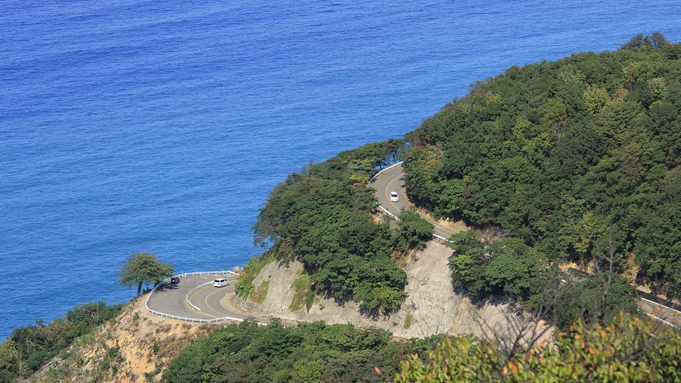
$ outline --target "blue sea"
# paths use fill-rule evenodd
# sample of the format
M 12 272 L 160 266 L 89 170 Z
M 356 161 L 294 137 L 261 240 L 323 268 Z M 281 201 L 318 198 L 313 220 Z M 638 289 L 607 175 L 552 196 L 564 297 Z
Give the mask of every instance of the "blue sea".
M 401 137 L 456 97 L 464 97 L 471 83 L 501 73 L 510 66 L 561 58 L 575 52 L 614 50 L 638 33 L 662 32 L 672 43 L 681 41 L 681 7 L 677 1 L 546 1 L 534 0 L 452 1 L 439 0 L 371 1 L 363 0 L 233 1 L 46 1 L 0 0 L 0 286 L 0 340 L 10 335 L 14 328 L 60 317 L 76 305 L 103 300 L 109 303 L 127 302 L 136 292 L 119 286 L 118 270 L 133 252 L 150 252 L 180 272 L 233 269 L 264 250 L 252 245 L 252 227 L 272 188 L 290 173 L 366 143 Z

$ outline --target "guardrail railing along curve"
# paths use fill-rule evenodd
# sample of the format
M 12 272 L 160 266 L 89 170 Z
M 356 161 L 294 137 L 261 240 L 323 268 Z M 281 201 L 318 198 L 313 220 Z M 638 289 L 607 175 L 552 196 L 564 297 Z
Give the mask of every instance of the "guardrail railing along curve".
M 226 321 L 244 322 L 244 319 L 225 316 L 216 318 L 207 319 L 197 318 L 193 318 L 178 316 L 161 312 L 151 309 L 148 305 L 150 299 L 153 294 L 163 283 L 158 283 L 150 292 L 145 301 L 145 307 L 148 312 L 155 315 L 171 319 L 179 320 L 193 323 L 214 324 Z M 218 271 L 216 272 L 194 272 L 177 274 L 180 276 L 190 276 L 206 274 L 212 275 L 229 274 L 237 276 L 240 275 L 232 271 Z M 189 290 L 191 292 L 213 282 L 208 282 Z M 188 299 L 189 292 L 185 297 L 191 306 L 201 312 L 199 308 L 190 303 Z M 256 322 L 260 325 L 266 326 L 266 323 Z
M 378 176 L 387 171 L 397 166 L 401 165 L 404 162 L 402 161 L 394 164 L 388 167 L 381 170 L 375 175 L 371 178 L 370 183 L 373 183 Z M 400 221 L 399 217 L 392 213 L 382 206 L 379 205 L 379 209 L 384 213 L 397 222 L 401 222 Z M 454 243 L 454 242 L 446 238 L 435 233 L 431 234 L 435 238 L 445 242 Z

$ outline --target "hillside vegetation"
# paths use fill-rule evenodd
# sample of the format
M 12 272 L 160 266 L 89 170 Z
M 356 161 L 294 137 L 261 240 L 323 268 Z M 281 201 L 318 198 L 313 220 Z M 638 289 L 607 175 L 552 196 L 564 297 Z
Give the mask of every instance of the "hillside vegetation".
M 235 382 L 376 382 L 391 380 L 399 368 L 400 357 L 407 353 L 422 352 L 433 348 L 434 339 L 411 342 L 390 342 L 390 333 L 376 328 L 359 329 L 351 325 L 327 325 L 323 322 L 303 323 L 294 328 L 284 328 L 277 320 L 260 329 L 254 322 L 246 322 L 214 332 L 210 337 L 198 341 L 182 351 L 163 374 L 163 381 L 168 383 Z
M 0 382 L 10 382 L 27 377 L 39 370 L 42 366 L 65 349 L 71 346 L 76 340 L 88 337 L 101 325 L 115 318 L 122 311 L 123 305 L 108 306 L 103 302 L 97 302 L 75 307 L 64 316 L 46 324 L 42 320 L 38 320 L 35 324 L 15 329 L 12 333 L 0 346 Z
M 53 333 L 59 328 L 66 330 L 67 326 L 61 318 L 44 327 L 34 326 L 18 329 L 11 338 L 7 339 L 0 350 L 0 356 L 8 351 L 10 359 L 2 360 L 12 366 L 25 366 L 13 375 L 6 374 L 0 375 L 0 382 L 5 383 L 103 382 L 118 383 L 160 382 L 162 372 L 181 350 L 198 337 L 203 337 L 222 327 L 183 322 L 153 315 L 146 311 L 144 298 L 138 298 L 125 305 L 107 306 L 103 304 L 79 306 L 69 312 L 66 320 L 80 318 L 77 323 L 96 321 L 100 324 L 66 343 L 55 341 L 60 338 L 56 335 L 51 338 L 40 336 L 41 332 Z M 36 354 L 41 356 L 47 347 L 55 357 L 39 360 L 45 365 L 39 366 Z M 24 356 L 31 364 L 31 370 L 27 369 L 27 362 L 16 359 Z M 21 340 L 16 337 L 20 333 L 24 336 Z M 70 335 L 71 331 L 65 331 L 64 335 Z
M 344 152 L 325 162 L 308 166 L 300 173 L 292 174 L 273 190 L 267 204 L 260 212 L 255 228 L 256 243 L 272 245 L 263 256 L 250 260 L 236 286 L 237 293 L 244 298 L 253 292 L 252 280 L 264 264 L 275 259 L 284 262 L 295 259 L 304 264 L 307 292 L 332 297 L 341 302 L 351 299 L 361 303 L 364 310 L 373 315 L 390 312 L 399 308 L 405 298 L 406 274 L 394 263 L 403 254 L 412 248 L 422 248 L 432 234 L 433 226 L 411 211 L 405 212 L 403 219 L 393 231 L 387 223 L 375 222 L 373 215 L 377 207 L 373 189 L 367 186 L 371 176 L 394 161 L 403 141 L 390 140 L 384 143 L 366 145 L 356 150 Z
M 654 291 L 675 299 L 681 296 L 681 61 L 681 45 L 668 42 L 660 33 L 647 37 L 638 35 L 615 52 L 574 54 L 562 60 L 509 68 L 504 74 L 474 84 L 465 98 L 455 100 L 407 136 L 409 147 L 404 153 L 407 193 L 411 201 L 441 217 L 464 220 L 477 229 L 491 231 L 500 243 L 493 249 L 490 243 L 475 244 L 472 238 L 455 238 L 460 243 L 468 239 L 469 244 L 458 248 L 465 256 L 453 262 L 455 283 L 473 294 L 483 295 L 500 291 L 529 300 L 542 289 L 534 283 L 547 265 L 571 261 L 614 274 L 609 277 L 623 287 L 629 282 L 616 276 L 629 270 L 639 284 L 649 284 Z M 524 271 L 513 274 L 514 267 Z
M 377 329 L 359 329 L 351 325 L 326 325 L 322 322 L 302 324 L 295 328 L 284 328 L 277 321 L 266 327 L 258 327 L 252 322 L 229 326 L 195 342 L 180 353 L 163 373 L 163 382 L 200 383 L 243 382 L 471 382 L 563 382 L 571 381 L 628 382 L 672 382 L 681 380 L 681 338 L 679 334 L 653 320 L 644 320 L 625 315 L 615 317 L 612 326 L 584 325 L 580 320 L 566 332 L 557 334 L 555 345 L 540 343 L 530 347 L 519 345 L 507 347 L 496 341 L 484 340 L 468 335 L 453 337 L 435 337 L 414 341 L 390 341 L 390 333 Z

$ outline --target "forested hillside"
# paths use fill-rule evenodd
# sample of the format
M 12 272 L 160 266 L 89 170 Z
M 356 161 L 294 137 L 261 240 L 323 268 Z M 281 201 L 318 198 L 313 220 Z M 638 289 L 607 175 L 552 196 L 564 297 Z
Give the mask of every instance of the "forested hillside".
M 508 69 L 504 74 L 473 84 L 467 97 L 453 101 L 407 136 L 409 148 L 404 154 L 408 196 L 416 204 L 433 212 L 436 216 L 464 220 L 475 228 L 493 230 L 499 238 L 512 237 L 523 241 L 508 245 L 528 263 L 597 262 L 621 274 L 629 264 L 639 283 L 650 283 L 655 291 L 673 298 L 681 297 L 681 60 L 681 45 L 668 42 L 661 34 L 655 33 L 649 37 L 637 36 L 614 52 L 576 54 L 555 62 L 546 62 Z M 470 264 L 487 262 L 493 255 L 487 249 L 484 256 L 459 259 L 454 271 L 467 272 Z M 532 294 L 518 284 L 518 294 Z M 469 273 L 470 282 L 481 279 Z
M 403 355 L 417 352 L 421 353 L 432 349 L 439 337 L 411 342 L 390 342 L 390 332 L 376 328 L 360 329 L 350 325 L 327 325 L 323 322 L 303 323 L 293 328 L 284 328 L 277 320 L 265 327 L 259 327 L 253 322 L 245 322 L 239 325 L 231 325 L 214 333 L 209 337 L 199 340 L 180 353 L 163 374 L 163 381 L 167 383 L 241 382 L 390 382 L 399 368 L 399 362 Z
M 306 272 L 296 284 L 302 301 L 309 307 L 315 294 L 333 297 L 340 302 L 350 299 L 360 302 L 369 314 L 387 313 L 398 309 L 405 298 L 406 274 L 394 262 L 412 248 L 422 247 L 424 242 L 431 238 L 432 226 L 413 212 L 407 212 L 397 228 L 391 229 L 387 222 L 375 222 L 372 215 L 377 207 L 373 189 L 368 188 L 369 180 L 378 170 L 394 162 L 404 141 L 390 140 L 379 144 L 369 144 L 355 150 L 344 152 L 326 162 L 306 166 L 301 173 L 294 173 L 273 190 L 267 204 L 261 211 L 254 229 L 256 243 L 272 244 L 266 253 L 251 260 L 240 277 L 235 289 L 240 296 L 246 297 L 253 293 L 252 279 L 266 263 L 275 260 L 283 262 L 295 259 L 303 263 Z M 261 298 L 267 291 L 255 291 Z
M 195 342 L 180 353 L 163 373 L 162 381 L 167 383 L 272 382 L 541 382 L 593 381 L 606 382 L 673 382 L 681 378 L 678 362 L 681 355 L 681 338 L 678 333 L 655 322 L 623 315 L 617 317 L 610 327 L 587 326 L 578 321 L 568 332 L 558 334 L 554 348 L 542 342 L 530 348 L 520 344 L 507 348 L 495 341 L 480 339 L 467 335 L 456 337 L 434 337 L 425 339 L 390 341 L 390 333 L 377 329 L 359 329 L 350 325 L 326 325 L 322 322 L 304 323 L 295 328 L 285 328 L 277 321 L 266 327 L 259 327 L 253 322 L 231 325 Z

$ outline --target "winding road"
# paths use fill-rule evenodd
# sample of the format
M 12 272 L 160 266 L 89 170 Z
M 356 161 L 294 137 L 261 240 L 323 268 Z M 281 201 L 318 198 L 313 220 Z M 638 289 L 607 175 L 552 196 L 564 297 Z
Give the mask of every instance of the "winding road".
M 222 273 L 192 273 L 190 274 L 180 274 L 180 284 L 173 284 L 165 283 L 157 288 L 149 297 L 147 301 L 147 307 L 152 313 L 186 321 L 209 323 L 231 320 L 236 321 L 241 321 L 253 315 L 239 310 L 231 305 L 228 298 L 234 293 L 234 285 L 237 279 L 236 275 L 226 275 Z M 212 285 L 212 281 L 217 278 L 227 278 L 229 286 L 218 288 Z M 259 321 L 266 321 L 265 318 L 255 318 Z
M 413 206 L 406 197 L 404 176 L 401 162 L 383 171 L 379 176 L 375 177 L 370 185 L 377 190 L 377 199 L 380 206 L 395 216 L 399 216 L 402 209 Z M 447 240 L 453 233 L 453 231 L 439 224 L 431 216 L 419 212 L 420 215 L 435 226 L 435 234 Z M 400 200 L 396 202 L 390 201 L 389 193 L 392 191 L 396 192 Z
M 231 301 L 237 276 L 220 273 L 193 273 L 181 276 L 181 282 L 175 285 L 163 284 L 150 295 L 147 302 L 147 307 L 152 313 L 188 321 L 211 323 L 226 321 L 240 321 L 254 316 L 233 306 Z M 403 208 L 414 206 L 408 201 L 405 191 L 405 184 L 401 162 L 384 170 L 369 185 L 376 189 L 378 203 L 384 210 L 397 217 Z M 645 293 L 639 293 L 638 305 L 641 310 L 663 322 L 677 327 L 681 326 L 681 313 L 678 306 Z M 428 215 L 419 212 L 423 218 L 434 224 L 435 228 L 435 234 L 445 239 L 450 237 L 454 232 L 440 225 Z M 226 278 L 230 282 L 229 286 L 218 288 L 212 286 L 212 281 L 216 278 Z M 391 201 L 389 195 L 393 191 L 398 194 L 398 201 Z M 262 323 L 266 323 L 268 318 L 260 316 L 254 318 Z

